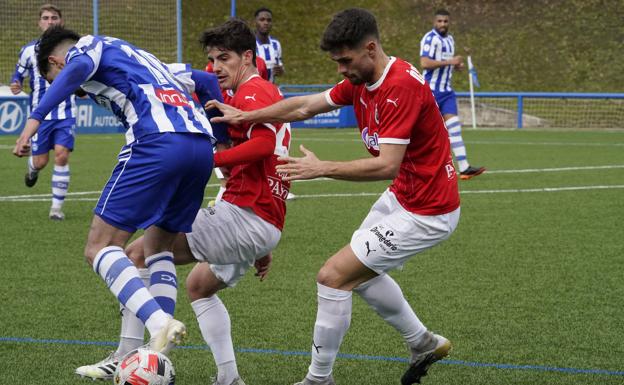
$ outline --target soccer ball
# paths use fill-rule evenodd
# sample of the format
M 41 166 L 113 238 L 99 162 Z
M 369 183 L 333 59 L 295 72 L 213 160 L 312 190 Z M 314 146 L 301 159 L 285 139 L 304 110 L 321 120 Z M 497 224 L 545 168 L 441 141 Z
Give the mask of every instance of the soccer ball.
M 175 381 L 175 373 L 172 362 L 163 354 L 149 350 L 140 348 L 125 356 L 123 360 L 119 363 L 116 369 L 113 380 L 115 385 L 174 385 Z

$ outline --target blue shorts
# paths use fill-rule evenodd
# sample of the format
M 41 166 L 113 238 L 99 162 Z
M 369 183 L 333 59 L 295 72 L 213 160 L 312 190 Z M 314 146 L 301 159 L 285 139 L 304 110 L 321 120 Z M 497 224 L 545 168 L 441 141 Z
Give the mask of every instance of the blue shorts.
M 212 172 L 213 164 L 213 147 L 209 136 L 205 135 L 185 133 L 163 133 L 145 136 L 131 144 L 124 146 L 118 156 L 118 163 L 105 187 L 94 210 L 95 214 L 114 227 L 129 232 L 134 232 L 155 225 L 169 232 L 190 232 L 195 218 L 202 204 L 205 186 Z
M 437 103 L 442 114 L 443 115 L 447 114 L 458 115 L 456 95 L 454 91 L 449 91 L 443 92 L 433 91 L 434 96 Z
M 53 120 L 43 120 L 40 125 L 37 133 L 33 136 L 31 141 L 32 147 L 32 155 L 37 155 L 46 154 L 51 150 L 53 150 L 55 145 L 61 145 L 72 151 L 74 146 L 74 138 L 75 118 L 67 118 L 69 119 Z

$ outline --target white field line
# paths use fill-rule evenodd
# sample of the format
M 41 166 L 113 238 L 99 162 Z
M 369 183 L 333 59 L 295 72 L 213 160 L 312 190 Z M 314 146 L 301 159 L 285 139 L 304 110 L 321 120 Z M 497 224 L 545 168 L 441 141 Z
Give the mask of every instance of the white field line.
M 624 143 L 619 143 L 595 142 L 591 143 L 581 142 L 530 142 L 508 141 L 498 141 L 476 140 L 469 140 L 464 142 L 467 144 L 498 145 L 518 145 L 541 146 L 571 146 L 578 147 L 576 146 L 591 147 L 620 147 L 624 146 Z M 361 142 L 361 139 L 357 138 L 350 139 L 346 138 L 331 138 L 292 138 L 291 140 L 300 143 L 305 144 L 305 142 Z
M 617 169 L 624 168 L 624 165 L 604 165 L 602 166 L 582 166 L 568 167 L 554 168 L 532 169 L 522 169 L 500 170 L 487 170 L 485 174 L 520 173 L 527 173 L 550 172 L 554 172 L 577 171 L 590 170 L 613 169 Z
M 579 186 L 557 187 L 534 188 L 528 189 L 510 189 L 488 190 L 466 190 L 460 191 L 460 195 L 471 194 L 487 194 L 510 193 L 531 193 L 554 192 L 594 190 L 624 189 L 624 185 L 597 185 L 593 186 Z M 336 198 L 355 197 L 361 197 L 380 196 L 381 192 L 363 192 L 359 193 L 344 193 L 322 194 L 297 194 L 296 199 Z M 48 202 L 49 198 L 20 198 L 16 199 L 1 199 L 0 201 L 13 202 Z M 72 198 L 66 200 L 75 201 L 97 201 L 97 198 Z M 210 200 L 216 197 L 206 196 L 203 200 Z
M 551 172 L 577 171 L 590 170 L 615 169 L 623 169 L 624 165 L 603 165 L 601 166 L 586 166 L 570 167 L 554 168 L 532 169 L 498 170 L 488 170 L 485 174 L 502 174 Z M 51 194 L 30 194 L 24 195 L 0 196 L 0 202 L 5 201 L 45 201 L 51 199 Z M 68 192 L 67 197 L 90 195 L 99 195 L 102 191 L 85 191 L 83 192 Z M 540 191 L 551 191 L 547 189 L 521 189 L 517 190 L 484 190 L 482 191 L 503 192 L 517 192 Z M 311 180 L 295 180 L 294 183 L 300 183 L 322 181 L 338 181 L 330 178 L 318 178 Z M 98 198 L 72 198 L 71 201 L 96 201 Z M 311 197 L 340 196 L 340 194 L 319 194 L 308 196 Z M 221 186 L 217 182 L 206 186 L 208 188 Z M 474 193 L 470 191 L 464 191 L 461 193 Z M 348 194 L 347 196 L 357 196 L 359 195 Z M 363 193 L 366 197 L 371 194 Z M 298 196 L 305 197 L 304 195 L 296 195 Z M 598 185 L 596 188 L 600 188 Z

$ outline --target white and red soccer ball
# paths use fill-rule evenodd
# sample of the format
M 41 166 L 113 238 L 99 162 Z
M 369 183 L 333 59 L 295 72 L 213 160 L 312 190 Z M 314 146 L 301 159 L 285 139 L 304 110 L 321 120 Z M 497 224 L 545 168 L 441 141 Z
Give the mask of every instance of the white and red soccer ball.
M 134 352 L 127 355 L 118 365 L 114 375 L 114 385 L 174 385 L 175 381 L 175 373 L 172 362 L 163 354 L 150 350 L 139 348 Z

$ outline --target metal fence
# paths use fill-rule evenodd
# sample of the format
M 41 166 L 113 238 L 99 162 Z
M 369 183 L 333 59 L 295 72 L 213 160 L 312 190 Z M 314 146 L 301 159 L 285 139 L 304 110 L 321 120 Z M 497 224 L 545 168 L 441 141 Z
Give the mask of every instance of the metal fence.
M 112 36 L 126 40 L 152 53 L 165 62 L 182 62 L 182 31 L 181 8 L 182 0 L 52 0 L 51 2 L 62 10 L 65 26 L 81 34 L 99 34 Z M 39 7 L 47 1 L 19 0 L 5 0 L 1 2 L 0 23 L 2 30 L 0 34 L 0 83 L 8 84 L 16 64 L 20 48 L 25 44 L 37 38 L 42 32 L 38 27 Z

